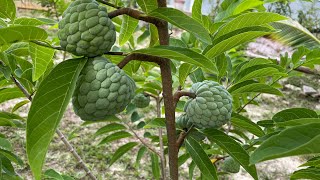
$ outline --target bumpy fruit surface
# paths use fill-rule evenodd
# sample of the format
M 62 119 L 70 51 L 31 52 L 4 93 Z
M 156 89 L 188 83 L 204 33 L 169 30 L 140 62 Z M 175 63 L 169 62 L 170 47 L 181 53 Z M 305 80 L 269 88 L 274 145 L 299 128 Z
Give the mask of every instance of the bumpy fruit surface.
M 226 172 L 234 173 L 238 173 L 240 170 L 240 164 L 235 160 L 231 157 L 227 157 L 224 161 L 221 167 L 222 170 Z
M 79 77 L 77 81 L 76 88 L 73 95 L 72 101 L 74 108 L 75 113 L 83 120 L 99 120 L 103 119 L 107 116 L 116 114 L 124 110 L 134 96 L 135 90 L 135 84 L 133 80 L 125 74 L 125 72 L 112 63 L 107 59 L 103 57 L 96 57 L 89 60 L 81 72 Z
M 70 4 L 70 5 L 63 14 L 62 19 L 59 23 L 59 27 L 58 36 L 60 40 L 60 44 L 63 49 L 75 55 L 91 57 L 101 55 L 105 52 L 109 51 L 113 45 L 116 39 L 116 35 L 115 28 L 110 18 L 108 17 L 107 10 L 104 6 L 99 5 L 99 3 L 94 0 L 76 0 Z
M 192 123 L 190 122 L 188 117 L 187 114 L 183 113 L 185 114 L 183 114 L 176 118 L 176 124 L 177 128 L 184 129 L 189 129 L 192 125 Z
M 150 102 L 150 96 L 146 96 L 142 93 L 140 93 L 136 95 L 133 100 L 133 104 L 137 107 L 140 108 L 144 108 L 148 106 Z
M 199 128 L 216 128 L 220 127 L 225 124 L 230 120 L 232 111 L 232 97 L 225 88 L 218 83 L 217 82 L 205 80 L 206 81 L 196 83 L 192 85 L 190 92 L 195 93 L 196 97 L 188 101 L 185 106 L 185 110 L 192 124 Z

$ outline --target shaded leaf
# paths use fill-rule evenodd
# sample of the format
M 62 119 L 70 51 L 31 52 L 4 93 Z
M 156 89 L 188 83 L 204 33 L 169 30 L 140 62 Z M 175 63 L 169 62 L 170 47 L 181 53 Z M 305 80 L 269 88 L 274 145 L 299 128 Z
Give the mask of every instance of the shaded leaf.
M 94 136 L 98 136 L 103 134 L 107 134 L 106 133 L 118 130 L 123 130 L 127 128 L 123 125 L 118 123 L 111 123 L 97 130 L 95 134 L 94 135 Z
M 117 140 L 133 136 L 131 134 L 125 131 L 118 131 L 120 132 L 116 132 L 104 138 L 99 144 L 100 145 L 104 144 Z
M 160 172 L 159 159 L 157 155 L 155 153 L 151 152 L 150 153 L 151 160 L 152 174 L 154 178 L 155 179 L 159 180 L 160 178 Z
M 144 127 L 145 129 L 152 128 L 159 128 L 166 127 L 165 118 L 156 118 L 154 119 L 153 119 L 147 123 Z
M 122 146 L 117 149 L 109 163 L 109 167 L 110 166 L 116 161 L 123 155 L 127 152 L 133 148 L 137 145 L 139 144 L 136 142 L 130 142 Z
M 19 88 L 15 87 L 11 88 L 6 88 L 0 89 L 0 103 L 2 103 L 8 100 L 14 99 L 17 98 L 25 97 L 25 96 Z
M 137 154 L 135 165 L 138 166 L 139 165 L 141 160 L 147 149 L 145 146 L 142 146 L 139 150 Z
M 265 135 L 264 131 L 256 124 L 249 119 L 239 114 L 233 112 L 231 120 L 232 124 L 233 125 L 237 127 L 241 128 L 248 131 L 253 134 L 259 137 Z
M 12 108 L 11 112 L 15 112 L 17 110 L 21 107 L 24 106 L 24 105 L 29 103 L 31 101 L 27 100 L 23 100 L 25 101 L 20 101 L 19 103 L 15 104 L 16 105 Z
M 297 179 L 309 179 L 316 180 L 320 179 L 320 168 L 317 168 L 311 167 L 309 168 L 303 169 L 296 171 L 290 176 L 290 180 Z

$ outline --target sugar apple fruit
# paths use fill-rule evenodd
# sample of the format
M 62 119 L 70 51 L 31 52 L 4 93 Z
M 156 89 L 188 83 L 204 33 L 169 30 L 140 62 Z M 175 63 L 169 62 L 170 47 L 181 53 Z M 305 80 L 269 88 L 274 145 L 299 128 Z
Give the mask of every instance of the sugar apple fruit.
M 60 44 L 63 49 L 75 55 L 79 56 L 83 56 L 92 57 L 104 54 L 104 52 L 110 51 L 111 48 L 115 42 L 116 36 L 115 28 L 110 18 L 108 17 L 107 10 L 104 6 L 99 5 L 99 3 L 94 0 L 74 0 L 64 12 L 62 16 L 62 20 L 58 23 L 59 27 L 58 36 L 60 40 Z
M 177 128 L 184 129 L 189 129 L 192 125 L 192 123 L 190 122 L 188 117 L 187 114 L 183 113 L 185 114 L 183 114 L 176 118 L 176 124 Z
M 190 123 L 194 124 L 197 128 L 218 128 L 225 124 L 230 120 L 232 111 L 232 97 L 226 89 L 217 82 L 205 80 L 205 81 L 196 83 L 192 85 L 190 92 L 195 93 L 196 97 L 186 102 L 185 109 L 186 113 L 190 120 Z
M 107 59 L 103 57 L 96 57 L 94 58 L 90 58 L 85 66 L 81 72 L 76 84 L 76 87 L 73 96 L 72 101 L 75 113 L 83 120 L 99 120 L 103 119 L 107 116 L 116 114 L 124 110 L 134 96 L 135 92 L 135 83 L 130 77 L 126 75 L 124 71 L 117 66 L 112 63 Z
M 240 170 L 240 164 L 235 160 L 231 157 L 227 157 L 224 161 L 221 167 L 222 170 L 226 172 L 234 173 L 238 173 Z
M 140 93 L 136 95 L 133 100 L 133 104 L 137 107 L 140 108 L 144 108 L 148 106 L 150 102 L 150 96 L 146 96 L 142 93 Z

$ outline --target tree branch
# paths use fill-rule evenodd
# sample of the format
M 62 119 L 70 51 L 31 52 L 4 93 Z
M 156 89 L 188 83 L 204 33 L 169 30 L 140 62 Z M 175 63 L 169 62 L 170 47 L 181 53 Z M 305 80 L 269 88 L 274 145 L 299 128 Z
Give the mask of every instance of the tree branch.
M 90 169 L 86 166 L 82 159 L 74 149 L 73 147 L 70 143 L 65 137 L 59 129 L 56 129 L 56 132 L 67 148 L 68 148 L 69 152 L 71 152 L 77 161 L 84 170 L 89 177 L 93 180 L 96 180 L 95 176 L 91 173 Z M 11 78 L 16 85 L 25 95 L 31 102 L 33 98 L 32 97 L 19 81 L 13 76 L 11 74 Z
M 184 91 L 179 90 L 175 92 L 173 96 L 174 102 L 174 104 L 175 108 L 177 104 L 180 98 L 180 97 L 185 96 L 187 96 L 191 98 L 195 98 L 196 97 L 195 93 Z
M 118 65 L 118 67 L 122 69 L 126 64 L 133 60 L 145 61 L 149 62 L 153 62 L 159 64 L 161 63 L 161 60 L 162 58 L 155 56 L 153 56 L 145 54 L 135 53 L 131 53 L 133 54 L 130 54 L 123 59 Z
M 187 130 L 189 131 L 182 131 L 179 136 L 176 143 L 179 148 L 179 150 L 182 145 L 184 141 L 184 140 L 194 127 L 194 125 L 193 125 Z
M 145 15 L 145 14 L 137 10 L 130 8 L 121 8 L 119 9 L 118 9 L 109 13 L 108 14 L 109 18 L 111 19 L 120 15 L 127 15 L 133 18 L 147 22 L 151 23 L 155 25 L 158 25 L 161 20 L 157 18 Z
M 123 8 L 121 7 L 116 5 L 105 1 L 103 0 L 96 0 L 99 2 L 108 6 L 118 9 Z

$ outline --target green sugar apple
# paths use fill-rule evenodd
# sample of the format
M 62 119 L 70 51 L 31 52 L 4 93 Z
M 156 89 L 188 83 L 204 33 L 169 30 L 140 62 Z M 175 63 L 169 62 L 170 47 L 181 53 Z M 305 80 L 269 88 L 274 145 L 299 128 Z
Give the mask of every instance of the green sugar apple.
M 60 40 L 60 44 L 63 49 L 78 56 L 83 56 L 92 57 L 104 54 L 105 52 L 109 51 L 115 42 L 116 36 L 115 28 L 110 18 L 108 17 L 107 10 L 104 6 L 99 5 L 99 3 L 94 0 L 74 0 L 70 5 L 63 13 L 62 19 L 59 23 L 59 27 L 58 36 Z
M 233 173 L 238 173 L 240 170 L 240 164 L 235 160 L 231 157 L 227 157 L 224 161 L 221 167 L 222 170 L 226 172 Z
M 150 96 L 146 96 L 142 93 L 140 93 L 136 95 L 133 100 L 133 104 L 137 107 L 139 108 L 143 108 L 147 107 L 150 103 Z
M 195 93 L 196 97 L 193 99 L 191 99 L 186 103 L 185 108 L 186 113 L 190 120 L 190 123 L 194 124 L 197 128 L 218 128 L 225 124 L 230 120 L 232 111 L 232 97 L 226 89 L 217 82 L 205 80 L 205 81 L 196 83 L 192 85 L 190 92 Z
M 192 123 L 190 122 L 188 117 L 186 113 L 183 114 L 176 118 L 176 124 L 177 128 L 184 129 L 189 129 L 192 125 Z
M 130 77 L 126 75 L 124 71 L 117 66 L 112 63 L 105 58 L 100 56 L 101 57 L 90 58 L 85 66 L 81 72 L 76 84 L 76 87 L 73 96 L 72 101 L 75 113 L 83 120 L 100 120 L 105 118 L 109 115 L 113 115 L 119 113 L 125 109 L 130 102 L 134 96 L 135 92 L 135 83 Z

